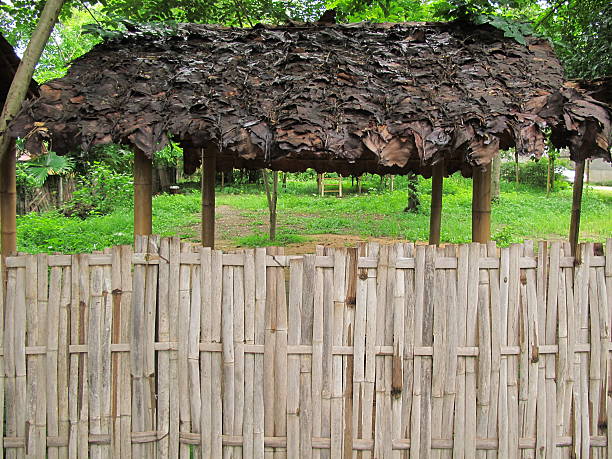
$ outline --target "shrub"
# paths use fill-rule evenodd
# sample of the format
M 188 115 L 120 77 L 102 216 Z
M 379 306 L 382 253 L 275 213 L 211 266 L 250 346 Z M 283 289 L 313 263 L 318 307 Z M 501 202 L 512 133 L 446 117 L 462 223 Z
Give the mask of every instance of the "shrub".
M 133 200 L 133 180 L 131 175 L 114 172 L 105 164 L 98 162 L 93 162 L 90 166 L 88 174 L 79 178 L 77 186 L 70 201 L 66 203 L 63 209 L 63 213 L 68 216 L 76 216 L 83 218 L 90 216 L 107 214 L 118 208 L 127 208 L 132 206 Z
M 548 172 L 548 158 L 544 157 L 538 160 L 530 160 L 524 163 L 519 163 L 519 182 L 533 186 L 542 188 L 546 188 Z M 512 161 L 502 163 L 501 170 L 501 178 L 512 183 L 516 180 L 515 170 L 516 164 Z M 554 163 L 554 174 L 555 188 L 557 188 L 557 184 L 563 183 L 563 177 L 561 173 L 566 167 L 568 162 L 564 160 L 556 160 Z M 563 188 L 561 184 L 558 189 Z

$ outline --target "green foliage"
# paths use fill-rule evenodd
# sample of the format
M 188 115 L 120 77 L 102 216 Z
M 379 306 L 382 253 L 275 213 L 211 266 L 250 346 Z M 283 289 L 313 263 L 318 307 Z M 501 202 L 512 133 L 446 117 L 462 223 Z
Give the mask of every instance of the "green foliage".
M 612 3 L 608 0 L 565 0 L 556 2 L 537 19 L 537 26 L 538 30 L 550 37 L 554 44 L 556 52 L 562 61 L 569 77 L 576 78 L 594 78 L 612 75 Z
M 42 187 L 50 175 L 66 175 L 74 170 L 74 160 L 66 156 L 58 156 L 54 151 L 49 153 L 25 162 L 20 163 L 20 169 L 22 173 L 28 176 L 22 183 L 30 187 Z
M 77 10 L 74 10 L 71 15 L 58 23 L 53 32 L 37 66 L 34 77 L 39 83 L 43 83 L 49 80 L 62 77 L 65 75 L 72 61 L 92 49 L 95 45 L 101 41 L 99 38 L 84 33 L 83 26 L 92 21 L 93 19 L 89 12 Z
M 133 169 L 134 155 L 132 150 L 118 144 L 108 144 L 95 146 L 87 155 L 88 161 L 80 163 L 82 170 L 78 171 L 82 174 L 87 174 L 88 167 L 93 163 L 102 163 L 115 173 L 124 174 L 133 174 Z
M 289 181 L 287 192 L 280 191 L 278 220 L 279 236 L 274 245 L 302 242 L 304 238 L 331 233 L 364 237 L 382 237 L 424 241 L 428 238 L 431 180 L 419 179 L 419 187 L 424 213 L 413 214 L 402 212 L 406 202 L 405 177 L 396 177 L 396 191 L 374 191 L 358 196 L 349 179 L 344 180 L 346 197 L 320 197 L 312 194 L 313 182 Z M 131 207 L 121 207 L 106 215 L 88 217 L 84 219 L 64 216 L 57 212 L 31 214 L 17 218 L 19 250 L 31 252 L 86 252 L 132 241 L 133 214 Z M 543 190 L 526 184 L 502 181 L 501 186 L 501 200 L 493 204 L 492 223 L 492 236 L 501 246 L 527 239 L 567 238 L 572 198 L 571 189 L 566 189 L 553 193 L 547 198 Z M 163 236 L 178 235 L 182 237 L 198 240 L 201 202 L 199 191 L 180 195 L 160 195 L 153 199 L 153 231 Z M 242 194 L 227 194 L 218 190 L 217 206 L 231 209 L 245 221 L 232 231 L 241 236 L 235 240 L 237 245 L 267 245 L 264 224 L 267 220 L 266 196 L 256 185 L 245 185 Z M 471 235 L 471 180 L 455 175 L 444 179 L 442 230 L 442 242 L 469 243 Z M 612 220 L 608 217 L 612 211 L 612 194 L 588 188 L 583 196 L 581 231 L 581 240 L 599 241 L 612 236 Z M 366 177 L 363 184 L 364 189 L 376 190 L 379 177 Z
M 183 156 L 183 151 L 181 147 L 177 144 L 171 141 L 168 145 L 158 152 L 155 153 L 154 162 L 154 166 L 173 167 L 177 166 L 178 162 Z
M 133 202 L 133 181 L 131 175 L 114 172 L 109 166 L 99 162 L 93 162 L 90 166 L 87 174 L 79 178 L 79 182 L 71 200 L 65 204 L 63 211 L 68 216 L 77 216 L 83 218 L 90 216 L 107 214 L 118 208 L 129 208 Z
M 536 187 L 546 189 L 548 173 L 548 158 L 544 157 L 538 160 L 530 160 L 526 162 L 519 162 L 519 182 L 527 184 Z M 567 168 L 568 161 L 556 160 L 554 164 L 554 170 L 555 189 L 565 188 L 566 183 L 563 179 L 562 171 Z M 515 167 L 515 162 L 503 162 L 501 168 L 501 178 L 509 182 L 515 182 L 516 178 Z

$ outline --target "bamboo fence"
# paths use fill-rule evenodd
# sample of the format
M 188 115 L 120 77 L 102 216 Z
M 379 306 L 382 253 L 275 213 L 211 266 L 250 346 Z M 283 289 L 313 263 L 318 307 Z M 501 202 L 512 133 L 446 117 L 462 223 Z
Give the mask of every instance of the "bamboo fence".
M 0 312 L 4 320 L 0 332 L 0 456 L 44 458 L 164 458 L 430 458 L 608 457 L 612 408 L 610 323 L 612 316 L 612 238 L 604 245 L 582 244 L 577 260 L 570 256 L 568 243 L 526 243 L 499 249 L 492 243 L 441 247 L 404 244 L 389 246 L 370 244 L 353 249 L 318 248 L 316 255 L 284 256 L 281 249 L 257 249 L 227 254 L 177 240 L 139 236 L 134 248 L 122 245 L 100 253 L 72 255 L 22 255 L 5 259 L 6 286 L 1 283 Z

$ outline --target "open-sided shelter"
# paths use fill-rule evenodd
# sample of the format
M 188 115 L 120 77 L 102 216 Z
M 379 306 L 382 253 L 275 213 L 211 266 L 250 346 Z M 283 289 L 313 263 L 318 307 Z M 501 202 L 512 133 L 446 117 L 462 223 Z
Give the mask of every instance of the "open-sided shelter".
M 547 40 L 528 36 L 525 46 L 491 27 L 455 22 L 451 23 L 354 24 L 340 25 L 312 24 L 242 29 L 188 24 L 133 32 L 99 45 L 72 65 L 67 76 L 41 86 L 41 97 L 26 104 L 11 126 L 11 135 L 25 137 L 27 148 L 36 151 L 45 138 L 58 153 L 113 142 L 131 146 L 135 151 L 135 234 L 151 233 L 151 160 L 171 137 L 183 146 L 185 168 L 191 172 L 203 162 L 203 244 L 212 245 L 214 238 L 214 171 L 235 168 L 267 168 L 286 171 L 316 170 L 358 175 L 364 173 L 399 174 L 410 172 L 436 177 L 432 205 L 432 241 L 439 241 L 442 176 L 458 171 L 474 178 L 473 239 L 480 242 L 489 239 L 490 211 L 490 162 L 500 149 L 516 148 L 517 154 L 541 156 L 547 134 L 556 147 L 568 147 L 578 166 L 591 156 L 610 160 L 611 108 L 575 85 L 565 87 L 562 69 Z

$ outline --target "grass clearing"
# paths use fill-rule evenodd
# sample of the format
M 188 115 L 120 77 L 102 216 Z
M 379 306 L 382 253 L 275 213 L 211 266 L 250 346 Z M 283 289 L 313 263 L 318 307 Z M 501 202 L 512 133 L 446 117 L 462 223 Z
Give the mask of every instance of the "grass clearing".
M 318 197 L 315 182 L 288 182 L 286 190 L 279 189 L 277 242 L 271 243 L 267 236 L 268 213 L 264 188 L 253 184 L 217 191 L 217 236 L 225 241 L 224 247 L 245 247 L 298 244 L 321 235 L 349 235 L 363 238 L 390 238 L 422 241 L 428 239 L 431 180 L 420 179 L 419 184 L 421 207 L 418 213 L 403 213 L 406 202 L 406 180 L 402 177 L 396 178 L 394 191 L 382 190 L 378 177 L 363 182 L 365 194 L 356 194 L 349 178 L 344 181 L 346 195 L 342 198 L 332 196 Z M 65 217 L 56 212 L 18 217 L 18 242 L 20 252 L 58 252 L 71 253 L 98 250 L 117 244 L 130 244 L 132 240 L 133 210 L 121 208 L 107 215 L 82 219 Z M 526 185 L 503 182 L 500 201 L 492 204 L 492 236 L 501 246 L 527 239 L 567 239 L 571 206 L 571 189 L 567 188 L 554 192 L 548 198 L 543 191 Z M 199 241 L 200 195 L 196 190 L 179 195 L 160 195 L 153 199 L 153 230 L 163 236 L 178 235 L 185 239 Z M 460 243 L 469 242 L 471 237 L 471 180 L 456 175 L 445 179 L 444 188 L 441 238 L 443 242 Z M 612 192 L 587 188 L 583 198 L 581 228 L 581 240 L 602 241 L 612 236 Z

